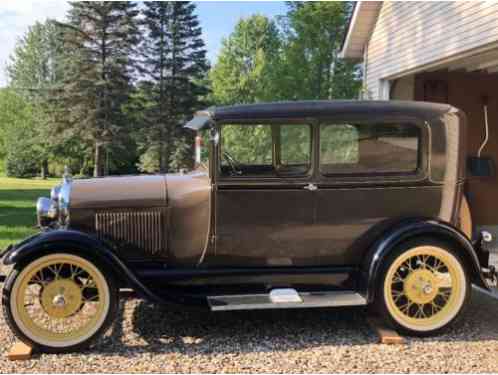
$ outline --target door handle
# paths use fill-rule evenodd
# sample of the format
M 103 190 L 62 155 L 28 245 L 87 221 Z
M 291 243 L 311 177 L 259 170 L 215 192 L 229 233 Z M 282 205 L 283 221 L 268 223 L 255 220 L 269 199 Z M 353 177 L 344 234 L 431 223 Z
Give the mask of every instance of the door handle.
M 305 184 L 304 189 L 311 191 L 316 191 L 318 189 L 317 185 L 313 184 L 314 183 L 310 183 L 306 185 Z

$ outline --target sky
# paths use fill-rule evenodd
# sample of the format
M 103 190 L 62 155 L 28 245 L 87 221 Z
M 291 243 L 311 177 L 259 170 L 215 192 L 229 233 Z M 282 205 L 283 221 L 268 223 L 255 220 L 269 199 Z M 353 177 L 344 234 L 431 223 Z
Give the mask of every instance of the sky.
M 49 18 L 63 20 L 69 7 L 68 1 L 63 0 L 0 0 L 0 87 L 5 86 L 7 82 L 5 71 L 6 65 L 18 39 L 27 31 L 29 26 L 38 21 L 43 21 Z M 221 44 L 222 39 L 230 34 L 239 19 L 257 13 L 272 17 L 286 12 L 285 2 L 279 1 L 243 1 L 239 2 L 227 1 L 197 1 L 197 11 L 203 30 L 203 34 L 210 61 L 214 63 Z

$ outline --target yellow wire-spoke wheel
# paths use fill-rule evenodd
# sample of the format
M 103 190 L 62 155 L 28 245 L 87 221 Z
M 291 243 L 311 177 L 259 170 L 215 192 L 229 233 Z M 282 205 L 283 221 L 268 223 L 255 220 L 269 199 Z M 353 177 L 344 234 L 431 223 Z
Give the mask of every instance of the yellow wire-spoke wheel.
M 462 265 L 458 258 L 450 252 L 441 247 L 429 245 L 415 247 L 400 254 L 388 268 L 384 283 L 384 297 L 387 310 L 395 321 L 404 328 L 417 332 L 426 332 L 440 329 L 452 321 L 461 309 L 465 301 L 467 290 L 466 276 Z
M 98 268 L 91 262 L 81 257 L 67 253 L 55 253 L 40 258 L 28 264 L 22 269 L 14 282 L 10 296 L 10 307 L 13 320 L 24 335 L 34 342 L 50 348 L 64 348 L 80 344 L 94 335 L 103 325 L 110 308 L 110 290 L 106 279 Z

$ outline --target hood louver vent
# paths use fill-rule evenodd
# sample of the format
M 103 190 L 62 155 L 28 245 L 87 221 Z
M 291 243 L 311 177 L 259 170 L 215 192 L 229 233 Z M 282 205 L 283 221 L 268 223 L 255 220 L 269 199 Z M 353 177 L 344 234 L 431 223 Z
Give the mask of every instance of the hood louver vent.
M 95 218 L 95 229 L 97 234 L 100 238 L 125 247 L 143 251 L 149 254 L 158 255 L 162 253 L 166 253 L 166 236 L 167 226 L 165 209 L 161 208 L 143 210 L 123 210 L 101 211 L 96 213 Z

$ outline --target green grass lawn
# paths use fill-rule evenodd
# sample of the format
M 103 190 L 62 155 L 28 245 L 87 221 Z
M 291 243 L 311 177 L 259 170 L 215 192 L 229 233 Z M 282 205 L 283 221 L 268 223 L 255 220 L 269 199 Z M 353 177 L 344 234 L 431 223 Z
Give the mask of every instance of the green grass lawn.
M 20 179 L 0 177 L 0 249 L 4 249 L 8 245 L 12 243 L 17 242 L 37 231 L 34 227 L 36 223 L 36 215 L 35 211 L 36 199 L 41 196 L 49 196 L 50 189 L 60 180 L 58 179 L 39 180 L 35 179 Z

